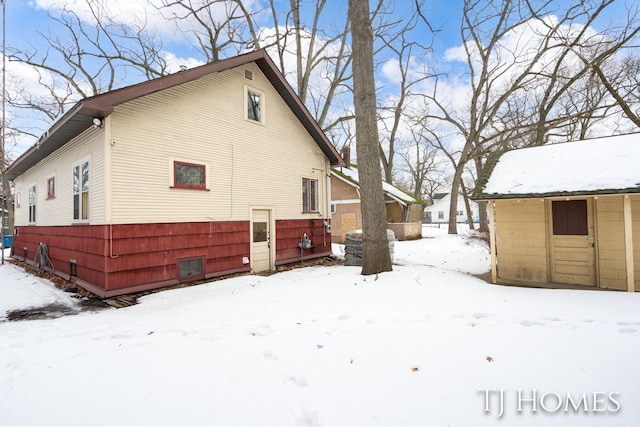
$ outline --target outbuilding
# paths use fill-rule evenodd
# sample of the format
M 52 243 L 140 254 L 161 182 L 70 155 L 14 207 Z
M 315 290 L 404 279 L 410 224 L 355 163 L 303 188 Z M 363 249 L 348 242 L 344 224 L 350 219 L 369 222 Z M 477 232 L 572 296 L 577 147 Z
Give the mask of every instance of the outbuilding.
M 520 149 L 507 152 L 499 158 L 483 188 L 479 188 L 475 199 L 489 201 L 492 283 L 616 289 L 630 291 L 640 290 L 640 167 L 640 134 L 630 134 Z

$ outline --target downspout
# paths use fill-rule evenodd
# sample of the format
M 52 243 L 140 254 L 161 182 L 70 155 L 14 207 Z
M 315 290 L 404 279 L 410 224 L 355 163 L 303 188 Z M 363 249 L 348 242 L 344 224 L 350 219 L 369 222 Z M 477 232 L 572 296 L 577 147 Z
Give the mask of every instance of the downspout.
M 323 235 L 323 245 L 325 246 L 327 245 L 326 240 L 326 236 L 327 232 L 330 222 L 331 218 L 330 209 L 330 167 L 329 160 L 325 157 L 325 214 L 326 216 Z
M 109 258 L 114 259 L 119 256 L 113 254 L 113 241 L 112 194 L 112 150 L 114 150 L 116 146 L 116 141 L 111 140 L 111 120 L 110 116 L 103 118 L 103 126 L 105 150 L 105 168 L 104 172 L 105 176 L 105 205 L 105 222 L 109 224 Z

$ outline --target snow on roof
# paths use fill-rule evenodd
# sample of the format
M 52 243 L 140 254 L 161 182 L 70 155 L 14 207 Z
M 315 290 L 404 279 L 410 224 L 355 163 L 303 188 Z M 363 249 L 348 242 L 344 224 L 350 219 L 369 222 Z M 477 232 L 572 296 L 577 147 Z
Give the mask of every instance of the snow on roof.
M 399 200 L 405 203 L 414 204 L 421 204 L 422 202 L 414 197 L 408 194 L 385 181 L 383 181 L 383 188 L 384 192 L 388 194 L 394 198 Z M 358 166 L 352 165 L 349 167 L 343 167 L 331 169 L 335 172 L 347 178 L 357 185 L 359 185 L 359 175 L 357 167 Z
M 513 150 L 502 155 L 495 167 L 484 189 L 480 198 L 491 198 L 491 195 L 556 195 L 574 193 L 596 193 L 619 192 L 626 190 L 630 192 L 640 192 L 640 133 L 608 137 Z

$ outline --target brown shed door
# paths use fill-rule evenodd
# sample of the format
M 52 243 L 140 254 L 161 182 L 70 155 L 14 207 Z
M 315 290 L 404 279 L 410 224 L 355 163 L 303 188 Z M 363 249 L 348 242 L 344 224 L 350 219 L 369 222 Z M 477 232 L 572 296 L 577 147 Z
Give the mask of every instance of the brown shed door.
M 550 214 L 552 222 L 550 241 L 550 278 L 552 282 L 595 286 L 595 257 L 592 200 L 571 200 L 567 201 L 551 201 Z

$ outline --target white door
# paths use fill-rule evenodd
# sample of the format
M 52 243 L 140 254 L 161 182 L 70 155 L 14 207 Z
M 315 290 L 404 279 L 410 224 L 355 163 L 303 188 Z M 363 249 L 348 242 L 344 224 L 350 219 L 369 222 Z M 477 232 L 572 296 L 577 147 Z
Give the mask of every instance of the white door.
M 251 264 L 252 270 L 255 272 L 269 271 L 272 267 L 271 256 L 271 214 L 270 210 L 264 209 L 256 209 L 252 211 L 251 236 L 252 253 Z

